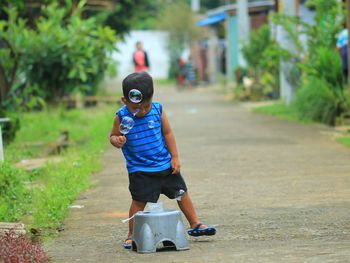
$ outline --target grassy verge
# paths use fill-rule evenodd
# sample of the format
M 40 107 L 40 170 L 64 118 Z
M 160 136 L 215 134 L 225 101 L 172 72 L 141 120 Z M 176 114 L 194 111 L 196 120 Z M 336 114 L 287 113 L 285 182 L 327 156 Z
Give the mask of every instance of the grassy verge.
M 309 119 L 306 119 L 300 118 L 295 108 L 291 106 L 286 105 L 281 102 L 275 102 L 277 103 L 271 105 L 259 107 L 253 109 L 253 112 L 261 113 L 265 114 L 279 117 L 283 119 L 300 123 L 309 123 L 313 122 Z
M 350 147 L 350 137 L 341 137 L 343 138 L 339 138 L 336 140 L 343 144 L 347 146 L 348 147 Z
M 17 134 L 15 141 L 5 148 L 6 161 L 0 165 L 0 221 L 8 221 L 12 222 L 20 220 L 28 227 L 40 228 L 46 230 L 58 229 L 66 216 L 69 206 L 76 198 L 79 193 L 90 185 L 89 176 L 101 168 L 101 152 L 108 144 L 108 136 L 113 120 L 115 111 L 118 105 L 67 111 L 63 109 L 51 109 L 41 112 L 21 114 L 21 128 Z M 15 168 L 15 163 L 23 159 L 42 157 L 43 147 L 38 147 L 38 142 L 47 146 L 57 138 L 62 131 L 68 131 L 71 145 L 60 155 L 61 161 L 57 163 L 48 163 L 43 167 L 32 172 L 28 172 Z
M 295 108 L 291 106 L 287 106 L 280 102 L 274 103 L 276 104 L 271 105 L 254 108 L 252 111 L 258 113 L 266 114 L 276 116 L 282 119 L 283 119 L 296 122 L 305 124 L 306 123 L 312 123 L 313 121 L 309 119 L 304 118 L 300 118 Z M 346 146 L 350 147 L 350 137 L 343 137 L 336 140 Z

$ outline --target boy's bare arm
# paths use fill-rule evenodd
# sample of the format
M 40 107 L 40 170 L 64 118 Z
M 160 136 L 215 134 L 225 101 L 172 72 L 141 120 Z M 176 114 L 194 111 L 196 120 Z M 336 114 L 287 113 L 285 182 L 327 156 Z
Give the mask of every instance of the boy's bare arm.
M 162 132 L 165 139 L 165 142 L 170 153 L 172 158 L 171 161 L 172 166 L 173 170 L 172 174 L 179 173 L 180 171 L 180 164 L 179 157 L 176 144 L 175 138 L 171 128 L 170 125 L 168 118 L 167 118 L 165 113 L 163 110 L 162 115 Z
M 114 120 L 113 126 L 110 135 L 110 143 L 117 148 L 121 148 L 125 143 L 126 141 L 126 137 L 122 134 L 120 132 L 120 121 L 118 116 L 116 116 Z

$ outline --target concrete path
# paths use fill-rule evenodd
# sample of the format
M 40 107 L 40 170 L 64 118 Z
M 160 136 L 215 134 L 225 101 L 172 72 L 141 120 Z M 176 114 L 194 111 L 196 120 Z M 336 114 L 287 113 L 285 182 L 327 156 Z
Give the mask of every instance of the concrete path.
M 321 125 L 302 125 L 248 112 L 245 107 L 226 102 L 217 90 L 206 88 L 191 91 L 179 92 L 169 88 L 164 88 L 156 92 L 155 99 L 162 102 L 170 120 L 176 137 L 182 163 L 182 171 L 199 214 L 203 222 L 216 225 L 218 232 L 216 236 L 196 239 L 190 238 L 190 250 L 180 252 L 172 251 L 149 254 L 139 254 L 125 250 L 120 246 L 127 233 L 127 225 L 120 222 L 126 217 L 130 202 L 127 177 L 121 152 L 109 146 L 104 155 L 104 170 L 92 177 L 96 186 L 83 193 L 74 205 L 85 205 L 80 209 L 71 209 L 65 225 L 65 229 L 56 240 L 48 245 L 48 250 L 53 262 L 192 262 L 350 262 L 350 149 L 331 140 L 326 134 L 330 129 Z M 166 208 L 176 208 L 176 203 L 161 197 Z

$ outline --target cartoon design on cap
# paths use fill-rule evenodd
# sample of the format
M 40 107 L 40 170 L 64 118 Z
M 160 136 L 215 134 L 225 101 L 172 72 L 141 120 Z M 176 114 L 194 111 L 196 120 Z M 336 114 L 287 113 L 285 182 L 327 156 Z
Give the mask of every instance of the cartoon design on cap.
M 131 89 L 128 94 L 129 100 L 133 103 L 140 103 L 142 101 L 143 97 L 142 93 L 137 89 Z

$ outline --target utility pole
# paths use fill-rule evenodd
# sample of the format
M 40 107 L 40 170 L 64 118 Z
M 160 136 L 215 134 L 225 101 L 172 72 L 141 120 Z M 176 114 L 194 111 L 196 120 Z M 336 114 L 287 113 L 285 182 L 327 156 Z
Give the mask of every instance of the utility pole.
M 2 129 L 1 124 L 7 122 L 11 121 L 7 118 L 0 118 L 0 161 L 1 163 L 4 159 L 3 141 L 2 136 Z
M 248 43 L 249 41 L 250 24 L 249 13 L 248 4 L 248 0 L 239 0 L 237 1 L 238 21 L 238 35 L 239 47 L 238 64 L 241 66 L 246 66 L 246 62 L 242 54 L 241 49 L 244 43 Z
M 191 0 L 191 10 L 194 12 L 199 12 L 200 8 L 200 0 Z
M 290 62 L 280 62 L 280 94 L 281 98 L 286 104 L 290 104 L 295 95 L 295 88 L 288 80 L 287 74 L 289 73 L 293 66 Z M 299 4 L 299 0 L 279 0 L 278 5 L 279 11 L 283 14 L 289 16 L 295 16 L 298 14 Z M 282 48 L 292 51 L 296 49 L 295 48 L 285 29 L 278 25 L 277 36 L 278 41 Z

